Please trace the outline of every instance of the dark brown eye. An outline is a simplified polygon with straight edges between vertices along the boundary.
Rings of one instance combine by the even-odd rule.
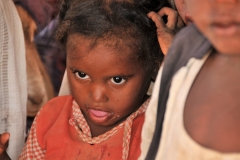
[[[77,71],[76,70],[75,74],[78,78],[82,79],[86,79],[90,77],[89,76],[83,72]]]
[[[124,78],[120,77],[114,77],[111,79],[111,83],[112,82],[115,84],[123,84],[126,80]]]

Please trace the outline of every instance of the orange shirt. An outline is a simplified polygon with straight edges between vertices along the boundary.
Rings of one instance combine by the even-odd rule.
[[[98,137],[91,138],[91,136],[87,135],[88,125],[80,122],[85,122],[85,119],[79,119],[79,115],[83,117],[79,108],[73,103],[74,101],[71,96],[61,96],[53,99],[46,104],[40,111],[36,117],[33,124],[26,144],[22,153],[18,159],[62,159],[75,160],[79,159],[100,160],[114,160],[125,159],[124,155],[128,157],[127,159],[136,160],[140,155],[141,132],[144,119],[144,112],[148,104],[149,100],[146,101],[136,112],[132,114],[123,122],[111,130]],[[96,143],[92,144],[93,139],[97,141]],[[125,142],[129,140],[129,144]],[[131,121],[131,116],[133,117]]]

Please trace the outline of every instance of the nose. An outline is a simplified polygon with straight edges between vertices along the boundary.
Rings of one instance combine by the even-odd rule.
[[[94,102],[99,103],[108,101],[108,96],[106,94],[106,86],[105,88],[104,84],[93,83],[91,86],[91,89],[90,96],[93,101]]]

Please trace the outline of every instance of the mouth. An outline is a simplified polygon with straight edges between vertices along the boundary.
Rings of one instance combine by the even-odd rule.
[[[212,30],[218,35],[226,36],[230,36],[233,35],[237,33],[240,27],[240,24],[236,23],[229,23],[225,24],[221,23],[216,23],[212,25]]]
[[[108,120],[113,113],[105,111],[95,109],[91,109],[89,108],[88,110],[90,118],[94,121],[98,123],[102,123]]]

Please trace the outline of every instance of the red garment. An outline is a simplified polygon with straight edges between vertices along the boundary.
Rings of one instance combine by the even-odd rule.
[[[79,132],[84,133],[88,128],[85,129],[86,125],[82,125],[76,115],[81,115],[81,111],[74,105],[72,96],[64,96],[55,98],[47,103],[38,114],[34,122],[27,142],[22,153],[18,159],[48,159],[52,160],[57,159],[65,159],[70,160],[74,159],[91,160],[116,160],[123,159],[123,151],[125,147],[124,144],[124,137],[129,136],[130,141],[128,155],[128,160],[136,160],[140,155],[141,132],[144,119],[144,112],[149,101],[148,99],[135,113],[140,113],[135,115],[134,119],[134,113],[129,116],[128,119],[132,117],[132,123],[130,127],[130,134],[127,134],[129,126],[129,122],[127,119],[116,127],[116,132],[111,132],[114,128],[110,131],[97,137],[92,138],[90,137],[91,140],[96,138],[101,137],[100,141],[94,144],[87,143],[80,135]]]

